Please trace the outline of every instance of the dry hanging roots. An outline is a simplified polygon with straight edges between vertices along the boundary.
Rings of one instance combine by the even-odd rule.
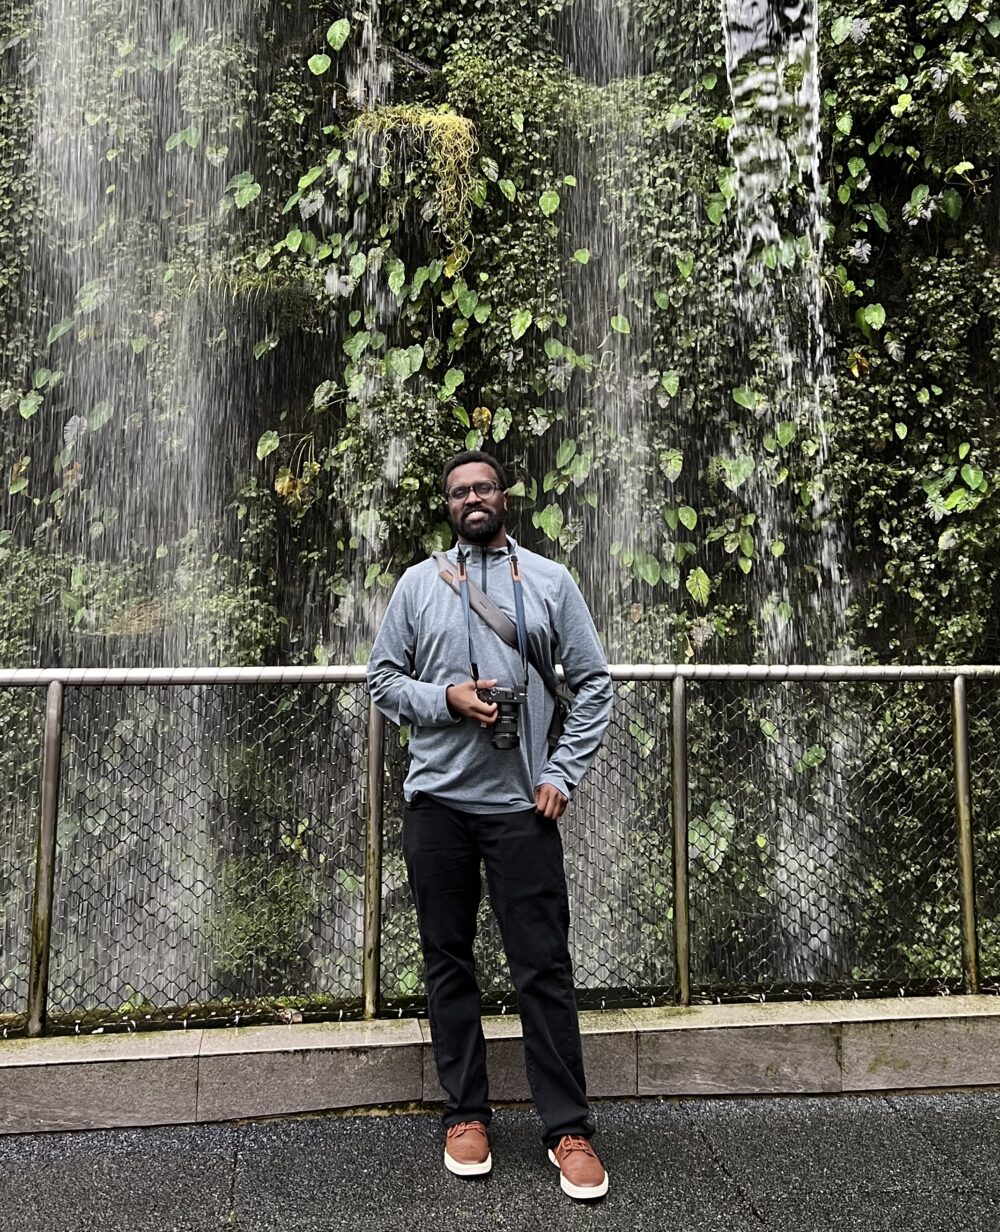
[[[459,270],[470,256],[472,159],[478,147],[473,122],[448,110],[432,110],[413,105],[400,105],[375,109],[361,114],[352,125],[354,133],[381,136],[384,140],[386,158],[391,155],[394,134],[421,139],[424,143],[429,164],[436,182],[437,228],[451,248],[448,264],[452,270]]]

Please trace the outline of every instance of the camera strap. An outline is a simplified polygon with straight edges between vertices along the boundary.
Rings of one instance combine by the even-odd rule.
[[[521,577],[517,558],[511,547],[507,551],[511,570],[516,619],[516,625],[481,592],[469,582],[466,567],[467,556],[459,544],[457,557],[458,589],[462,602],[468,637],[470,665],[474,681],[480,678],[475,652],[470,609],[475,606],[477,612],[506,643],[519,650],[526,686],[529,679],[528,667],[530,656]],[[443,553],[434,553],[441,577],[455,588],[449,562]]]

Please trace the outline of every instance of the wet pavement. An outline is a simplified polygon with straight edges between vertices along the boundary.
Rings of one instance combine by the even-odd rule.
[[[609,1170],[612,1188],[605,1199],[585,1205],[565,1197],[540,1142],[537,1119],[528,1108],[499,1108],[492,1127],[493,1174],[464,1182],[443,1169],[441,1130],[433,1114],[342,1115],[216,1126],[68,1133],[0,1138],[0,1229],[4,1232],[333,1232],[354,1228],[384,1232],[477,1232],[481,1229],[634,1229],[640,1232],[883,1232],[1000,1232],[1000,1093],[985,1091],[931,1095],[598,1102],[598,1149]]]

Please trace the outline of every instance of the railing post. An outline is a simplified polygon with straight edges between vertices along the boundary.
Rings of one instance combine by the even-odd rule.
[[[968,739],[968,710],[965,678],[960,675],[953,679],[952,694],[952,723],[956,813],[958,837],[958,858],[963,969],[965,992],[979,993],[979,963],[977,930],[970,762]]]
[[[688,848],[688,783],[686,683],[684,676],[675,676],[672,683],[671,717],[672,842],[675,981],[677,1003],[682,1006],[690,1005],[689,859]]]
[[[368,757],[366,850],[365,865],[363,986],[363,1015],[365,1019],[374,1019],[378,1013],[380,997],[380,963],[383,814],[384,786],[384,742],[385,720],[372,701],[369,710],[368,735]]]
[[[63,685],[59,682],[51,682],[47,690],[43,748],[41,795],[37,839],[30,954],[27,1033],[35,1038],[45,1032],[53,901],[60,777],[63,706]]]

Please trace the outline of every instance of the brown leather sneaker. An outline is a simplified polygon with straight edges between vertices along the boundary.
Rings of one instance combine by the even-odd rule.
[[[480,1121],[468,1121],[447,1128],[444,1158],[446,1169],[459,1176],[475,1176],[484,1175],[490,1172],[492,1165],[489,1141],[486,1128]]]
[[[575,1199],[587,1200],[599,1198],[608,1192],[608,1175],[586,1137],[578,1136],[563,1136],[553,1150],[549,1150],[549,1159],[561,1169],[561,1189]]]

